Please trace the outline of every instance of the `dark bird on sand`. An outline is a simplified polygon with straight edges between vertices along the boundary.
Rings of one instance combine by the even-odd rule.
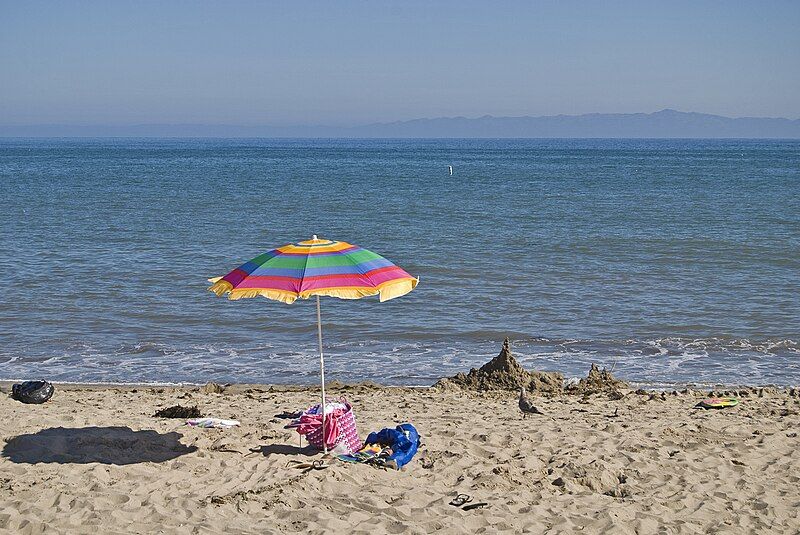
[[[543,414],[537,407],[533,405],[532,401],[528,397],[524,387],[520,387],[519,407],[522,412],[524,416],[528,414]]]

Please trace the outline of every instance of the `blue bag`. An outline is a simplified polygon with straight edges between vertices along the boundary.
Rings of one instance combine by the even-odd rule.
[[[370,433],[365,441],[366,444],[379,444],[391,447],[392,453],[389,457],[381,459],[381,464],[392,468],[399,469],[405,465],[413,458],[417,451],[420,444],[420,437],[417,431],[413,425],[409,423],[404,423],[393,429],[389,428],[385,428],[378,432]]]

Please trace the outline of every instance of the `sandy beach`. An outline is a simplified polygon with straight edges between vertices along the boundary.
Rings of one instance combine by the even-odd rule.
[[[472,394],[431,388],[388,388],[365,384],[331,389],[333,396],[344,395],[355,407],[360,434],[411,421],[423,435],[423,448],[401,472],[334,461],[327,469],[303,472],[287,466],[287,461],[322,456],[299,446],[298,436],[276,414],[305,408],[316,400],[317,389],[259,386],[231,386],[222,393],[205,393],[198,387],[58,386],[54,397],[44,405],[24,405],[5,396],[0,397],[2,452],[0,459],[0,532],[17,533],[287,533],[295,532],[416,533],[797,533],[800,529],[800,437],[800,401],[795,390],[748,389],[737,407],[710,412],[692,407],[708,392],[694,391],[663,395],[624,390],[623,397],[563,395],[533,398],[543,415],[522,416],[513,392]],[[155,410],[177,404],[198,406],[205,415],[240,419],[241,427],[226,430],[189,428],[180,420],[153,418]],[[460,492],[488,506],[465,512],[448,504]]]

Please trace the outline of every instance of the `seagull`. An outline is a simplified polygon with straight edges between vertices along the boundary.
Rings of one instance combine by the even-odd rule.
[[[528,414],[543,414],[538,408],[534,406],[530,399],[527,397],[526,392],[524,387],[520,387],[519,407],[525,417]]]

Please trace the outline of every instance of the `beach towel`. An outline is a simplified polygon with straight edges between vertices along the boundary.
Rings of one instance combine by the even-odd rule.
[[[338,455],[339,459],[346,462],[361,463],[368,462],[380,456],[382,452],[384,452],[385,448],[377,444],[365,444],[359,451],[349,454]]]
[[[225,429],[240,425],[240,422],[236,420],[230,420],[215,418],[194,418],[186,420],[186,425],[203,428],[221,428]]]

